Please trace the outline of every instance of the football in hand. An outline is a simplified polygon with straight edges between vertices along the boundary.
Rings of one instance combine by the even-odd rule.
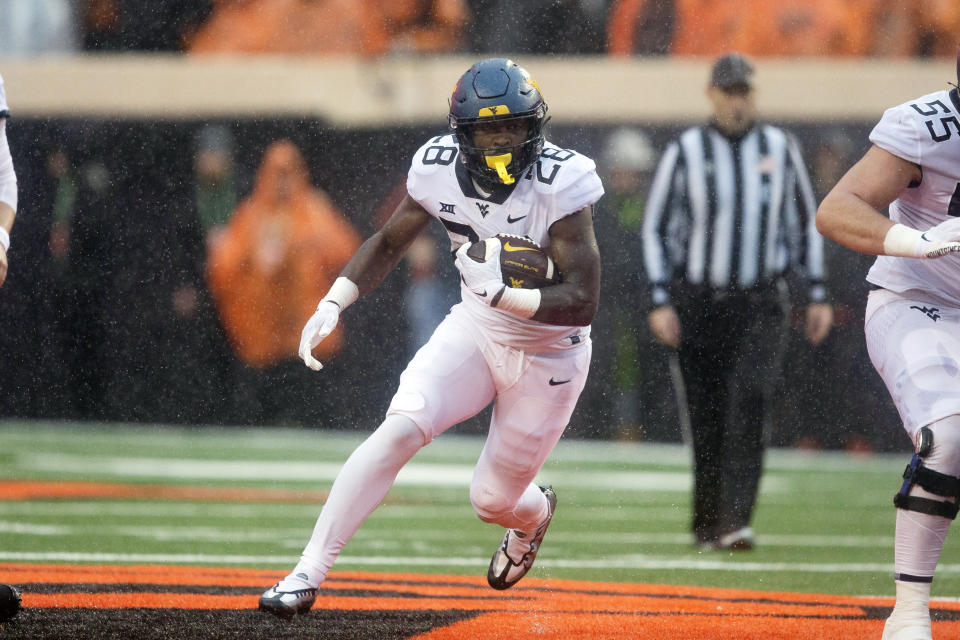
[[[559,283],[561,278],[551,257],[534,241],[526,237],[509,234],[497,234],[497,238],[501,241],[500,264],[503,281],[509,288],[536,289]],[[470,245],[466,255],[479,262],[484,261],[486,253],[485,239]]]

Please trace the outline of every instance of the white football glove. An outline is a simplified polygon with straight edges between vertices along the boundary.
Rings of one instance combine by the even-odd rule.
[[[938,258],[948,254],[960,252],[960,218],[951,218],[923,232],[898,223],[893,225],[886,234],[884,241],[884,254],[892,256],[919,258]]]
[[[960,252],[960,218],[950,218],[929,229],[921,237],[930,245],[923,248],[925,258],[935,258],[951,253]]]
[[[312,356],[312,349],[331,333],[337,325],[340,313],[340,307],[334,302],[323,300],[319,304],[315,312],[308,321],[302,331],[298,354],[308,368],[318,371],[322,368],[322,364]]]
[[[471,244],[467,243],[461,246],[456,252],[455,264],[458,269],[465,284],[477,297],[487,305],[491,305],[497,293],[505,288],[500,265],[501,242],[497,237],[485,239],[485,261],[478,262],[466,254]]]

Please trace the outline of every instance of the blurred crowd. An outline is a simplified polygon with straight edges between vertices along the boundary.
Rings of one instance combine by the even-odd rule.
[[[955,0],[643,0],[305,0],[6,0],[0,4],[0,54],[26,56],[54,52],[107,51],[167,51],[200,55],[242,53],[379,56],[446,53],[552,54],[632,56],[692,55],[710,56],[733,50],[756,56],[848,56],[925,57],[954,55],[960,19]]]
[[[295,357],[299,328],[350,252],[333,255],[323,237],[346,251],[385,220],[405,191],[406,161],[390,161],[359,171],[350,161],[356,154],[389,159],[435,130],[413,127],[366,131],[304,128],[302,121],[200,123],[66,123],[69,135],[56,135],[46,121],[20,120],[12,134],[23,184],[34,185],[22,202],[35,213],[18,222],[23,235],[43,240],[19,258],[35,265],[13,276],[0,315],[23,321],[22,330],[0,334],[0,353],[19,353],[12,361],[31,362],[0,396],[0,415],[163,421],[351,425],[350,411],[331,409],[330,380],[345,380],[344,388],[361,388],[370,374],[394,369],[422,344],[459,294],[452,262],[445,259],[440,225],[412,245],[401,276],[371,304],[386,305],[405,335],[358,312],[347,329],[365,340],[327,342],[329,366],[337,376],[313,376]],[[191,55],[254,54],[389,56],[452,53],[484,55],[710,56],[733,49],[759,56],[954,56],[960,19],[953,0],[276,0],[0,0],[0,57],[79,52],[165,52]],[[650,339],[645,323],[637,323],[631,290],[639,247],[636,241],[656,157],[672,130],[604,127],[556,128],[556,143],[574,143],[597,160],[607,191],[596,220],[598,240],[604,245],[605,304],[595,320],[595,332],[613,339],[595,343],[595,372],[580,409],[592,431],[576,435],[663,440],[678,438],[667,351]],[[812,350],[793,331],[788,356],[796,364],[781,403],[806,409],[781,415],[774,443],[833,448],[880,447],[874,409],[887,400],[882,388],[861,380],[866,358],[861,339],[864,257],[827,244],[837,318],[834,335],[821,350]],[[819,198],[858,154],[866,132],[814,124],[803,137]],[[357,414],[379,405],[368,390],[350,399]],[[843,429],[812,415],[840,413],[853,421]],[[816,373],[830,368],[840,383],[825,390]],[[35,316],[11,311],[16,300],[31,300]],[[141,163],[142,149],[151,148],[155,163]],[[325,274],[322,281],[306,283],[304,272]],[[157,341],[171,347],[144,359]],[[61,393],[23,393],[41,387]],[[276,313],[278,303],[296,313]],[[844,390],[859,388],[852,401]]]

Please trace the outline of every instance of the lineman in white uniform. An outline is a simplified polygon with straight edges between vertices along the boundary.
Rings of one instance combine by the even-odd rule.
[[[930,587],[944,540],[960,501],[960,100],[956,88],[932,93],[887,110],[870,135],[873,146],[824,199],[817,214],[817,227],[823,234],[855,250],[879,256],[866,277],[874,288],[868,299],[865,324],[866,338],[871,360],[887,386],[916,449],[894,503],[897,508],[894,571],[897,601],[884,629],[882,640],[919,640],[932,638],[929,610]],[[889,219],[879,212],[889,205]]]
[[[431,219],[436,218],[447,229],[462,281],[462,298],[406,367],[382,425],[346,460],[299,561],[290,575],[262,595],[260,609],[285,618],[308,611],[324,578],[344,545],[383,499],[403,465],[433,438],[494,402],[488,438],[475,467],[469,497],[479,518],[508,529],[487,570],[490,586],[502,590],[515,584],[531,567],[557,502],[553,489],[532,482],[564,430],[586,381],[591,351],[589,329],[599,297],[600,261],[592,226],[592,206],[604,192],[591,159],[545,142],[543,135],[547,107],[535,82],[525,70],[506,58],[479,61],[461,77],[451,98],[450,121],[454,134],[432,138],[416,152],[407,180],[408,195],[384,227],[360,247],[302,332],[300,355],[310,368],[321,368],[310,352],[336,325],[340,312],[361,295],[371,292],[400,260],[410,243]],[[509,242],[487,241],[487,260],[478,263],[464,254],[470,244],[500,233],[528,236],[550,252],[563,277],[562,283],[537,290],[504,288],[499,266],[499,250],[510,250]]]
[[[18,201],[17,181],[13,163],[6,136],[6,125],[9,114],[3,80],[0,76],[0,287],[5,281],[8,268],[8,252],[10,244],[10,234],[15,218]]]

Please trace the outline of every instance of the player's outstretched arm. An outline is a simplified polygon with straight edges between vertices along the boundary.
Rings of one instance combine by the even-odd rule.
[[[9,245],[9,231],[13,224],[15,216],[15,211],[11,206],[4,202],[0,201],[0,237],[0,267],[0,287],[5,282],[8,269],[8,263],[7,248]]]
[[[820,233],[851,249],[869,254],[919,258],[933,258],[960,251],[960,230],[950,221],[928,230],[917,230],[892,221],[881,213],[904,190],[912,183],[919,183],[922,178],[920,166],[896,156],[874,145],[841,179],[824,199],[817,212],[816,225]]]
[[[549,229],[552,257],[563,278],[562,283],[541,289],[541,300],[539,308],[533,316],[534,320],[550,324],[578,326],[586,326],[592,322],[598,306],[600,288],[601,260],[592,224],[592,207],[586,207],[555,222]]]
[[[319,303],[316,311],[302,330],[299,348],[299,356],[310,369],[321,370],[322,364],[312,356],[312,351],[337,325],[340,313],[360,296],[368,293],[375,289],[400,261],[410,245],[430,220],[430,215],[412,198],[406,196],[383,227],[364,242],[347,264],[329,291]]]

